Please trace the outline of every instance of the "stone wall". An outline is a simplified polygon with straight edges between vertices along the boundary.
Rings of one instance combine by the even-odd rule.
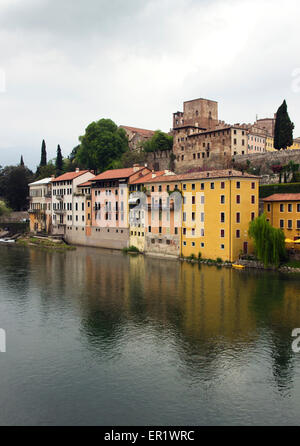
[[[289,161],[293,161],[298,164],[300,164],[300,150],[280,150],[282,151],[271,152],[267,152],[259,154],[238,155],[234,156],[235,163],[239,164],[246,163],[248,159],[253,167],[260,168],[260,174],[269,174],[271,170],[270,171],[270,166],[277,164],[278,165],[285,165],[289,163]]]
[[[72,227],[67,227],[65,237],[66,242],[74,245],[78,245],[104,248],[121,250],[121,249],[129,247],[129,229],[111,228],[98,228],[94,227],[90,228],[90,235],[88,235],[86,228],[78,227],[78,229],[74,226]]]
[[[152,255],[166,256],[173,257],[179,257],[180,253],[180,235],[173,235],[151,234],[146,234],[145,241],[145,254]]]
[[[158,171],[167,170],[172,170],[172,158],[171,154],[173,153],[171,149],[167,151],[160,151],[148,153],[146,159],[147,167],[154,170]]]

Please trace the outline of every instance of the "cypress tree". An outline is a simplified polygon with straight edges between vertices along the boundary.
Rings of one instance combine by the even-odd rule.
[[[41,154],[41,158],[40,167],[46,166],[47,165],[47,161],[46,144],[44,139],[42,142]]]
[[[21,155],[20,166],[23,166],[24,168],[24,164],[23,155]]]
[[[56,174],[58,175],[62,173],[63,169],[63,159],[61,149],[59,144],[57,148],[56,166]]]
[[[291,121],[287,109],[287,105],[285,99],[282,104],[277,111],[275,127],[274,142],[274,148],[278,150],[285,149],[293,144],[293,133],[294,125]]]

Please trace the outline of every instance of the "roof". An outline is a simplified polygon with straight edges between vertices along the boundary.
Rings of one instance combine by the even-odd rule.
[[[29,186],[33,186],[44,185],[51,183],[52,179],[51,177],[49,178],[45,178],[43,179],[29,184]]]
[[[270,202],[290,201],[300,201],[300,193],[290,193],[288,194],[274,194],[270,196],[263,199],[263,201]]]
[[[77,186],[78,187],[90,187],[92,184],[91,180],[89,181],[88,181]]]
[[[68,172],[56,178],[52,179],[53,182],[64,181],[69,181],[74,179],[84,174],[89,172],[89,170],[82,170],[84,171],[80,171]]]
[[[153,171],[155,172],[150,172],[147,174],[136,180],[131,181],[130,184],[142,184],[149,181],[153,179],[152,176],[154,174],[158,177],[166,174],[166,171]]]
[[[141,134],[141,135],[150,137],[154,135],[155,131],[151,130],[138,128],[127,126],[125,126],[121,125],[120,127],[124,129],[132,132]]]
[[[145,168],[145,167],[140,165],[138,169],[133,167],[130,168],[116,169],[109,170],[102,173],[93,178],[92,181],[105,180],[109,180],[125,178],[129,178],[129,177]]]
[[[162,182],[178,182],[188,180],[206,179],[229,178],[241,178],[258,179],[260,177],[246,173],[243,174],[241,171],[231,170],[227,170],[220,170],[212,171],[196,172],[177,175],[171,175],[166,174],[162,176],[154,178],[150,180],[146,181],[144,180],[145,183]]]

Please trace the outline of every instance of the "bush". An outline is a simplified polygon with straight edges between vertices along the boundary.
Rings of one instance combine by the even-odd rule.
[[[129,248],[123,248],[122,251],[123,253],[127,253],[132,252],[138,253],[140,252],[138,248],[134,246],[130,246]]]
[[[218,263],[223,263],[223,260],[221,258],[217,258],[216,261]]]

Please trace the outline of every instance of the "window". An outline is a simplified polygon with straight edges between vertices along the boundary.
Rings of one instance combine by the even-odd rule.
[[[201,243],[201,248],[204,248],[205,246],[205,244],[203,243]]]
[[[192,242],[192,247],[195,247],[195,242]]]
[[[186,222],[186,212],[183,212],[183,221]]]
[[[236,230],[236,238],[240,238],[240,230]]]
[[[224,250],[225,249],[225,245],[223,244],[221,244],[221,249]]]
[[[236,184],[236,188],[239,189],[240,189],[240,182],[237,182]]]
[[[201,229],[201,237],[204,237],[205,235],[204,229],[202,227]]]
[[[252,182],[251,187],[253,189],[255,189],[255,184],[256,183]]]
[[[175,235],[178,235],[178,228],[176,227],[175,226],[174,231]]]
[[[280,228],[283,229],[284,227],[284,220],[281,219],[280,222]]]
[[[288,229],[292,229],[292,220],[288,220]]]
[[[186,235],[186,228],[183,228],[183,235]]]
[[[205,203],[205,197],[203,194],[201,197],[201,204],[204,205]]]
[[[183,184],[183,190],[186,190],[186,184]]]
[[[297,229],[300,229],[300,220],[297,220]]]
[[[162,192],[162,186],[160,184],[158,190],[159,188],[159,192]]]
[[[225,204],[225,195],[221,195],[221,204]]]
[[[191,232],[191,235],[193,236],[197,235],[195,233],[195,229],[193,228]]]
[[[290,214],[293,210],[293,205],[292,204],[288,204],[288,212],[290,212]]]
[[[159,233],[162,234],[162,227],[159,227]]]
[[[210,188],[213,190],[215,188],[215,184],[213,182],[210,184]]]
[[[269,203],[267,206],[267,211],[270,212],[271,212],[271,206]]]
[[[255,197],[253,194],[251,197],[251,203],[254,204],[255,204]]]
[[[221,211],[220,218],[221,223],[224,223],[225,221],[225,214],[226,213],[222,212]]]
[[[195,212],[192,212],[192,221],[195,221]]]
[[[236,213],[236,223],[240,223],[240,213],[238,213],[240,212]]]
[[[155,191],[155,187],[153,186],[152,185],[151,191],[154,192]]]
[[[201,190],[204,190],[205,185],[203,184],[205,183],[201,183]],[[300,206],[300,205],[299,204],[299,206]]]
[[[184,241],[183,244],[183,246],[186,246],[186,241]]]
[[[224,238],[225,236],[225,230],[223,229],[221,229],[221,235],[220,233],[221,238]]]
[[[192,204],[195,204],[196,202],[196,197],[194,196],[192,196]]]
[[[195,190],[195,184],[192,184],[192,190]]]
[[[151,233],[151,226],[148,227],[148,232]]]
[[[201,219],[201,222],[204,222],[204,217],[205,219],[204,214],[205,213],[201,213],[200,215]]]
[[[284,212],[284,204],[280,204],[280,212]]]
[[[253,211],[251,214],[251,220],[252,222],[255,218],[255,214]]]
[[[240,204],[240,195],[237,195],[236,198],[236,203],[239,204]]]
[[[297,204],[297,212],[300,212],[300,204]]]
[[[221,182],[221,189],[225,189],[225,182]]]

